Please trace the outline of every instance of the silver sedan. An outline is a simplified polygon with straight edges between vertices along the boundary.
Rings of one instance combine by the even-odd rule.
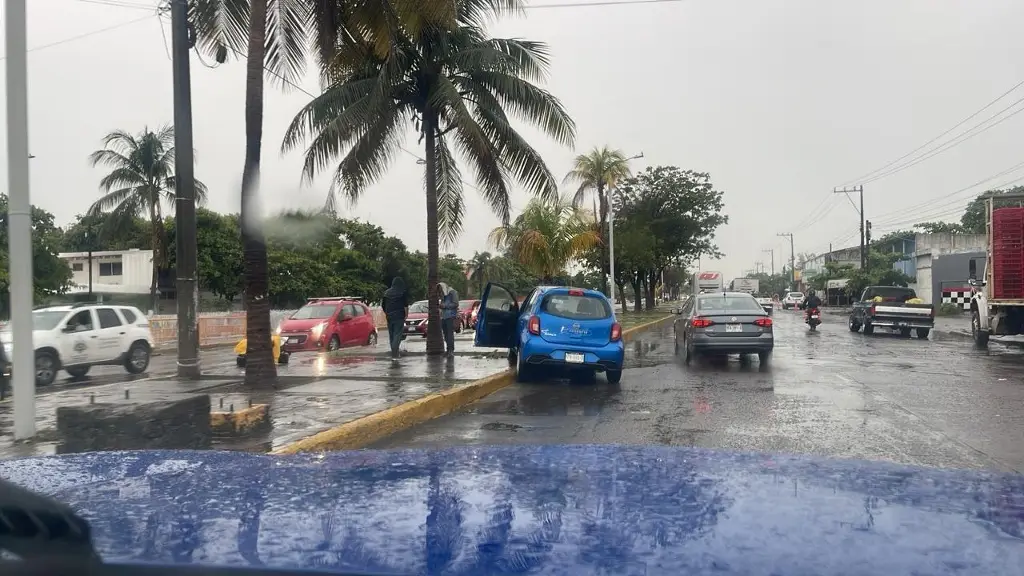
[[[682,354],[684,362],[688,364],[698,355],[757,354],[761,363],[765,364],[769,361],[774,345],[773,321],[754,297],[747,293],[733,292],[716,292],[698,295],[691,299],[678,311],[679,315],[674,324],[676,354]]]

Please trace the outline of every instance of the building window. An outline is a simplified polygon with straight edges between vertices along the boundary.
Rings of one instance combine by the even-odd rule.
[[[99,276],[122,276],[122,262],[101,262],[99,265]]]
[[[72,271],[75,272],[80,272],[84,270],[84,267],[82,263],[73,263],[72,266]]]

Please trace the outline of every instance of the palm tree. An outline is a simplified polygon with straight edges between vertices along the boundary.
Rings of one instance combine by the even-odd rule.
[[[146,128],[136,135],[120,130],[111,131],[103,139],[103,148],[90,154],[89,161],[93,167],[102,165],[111,169],[101,180],[99,186],[104,194],[89,208],[89,215],[108,214],[106,229],[115,229],[119,226],[134,224],[135,217],[142,217],[149,222],[153,260],[153,269],[150,292],[152,310],[157,311],[157,287],[160,267],[167,267],[169,261],[168,242],[163,222],[165,202],[169,208],[173,206],[175,195],[174,163],[175,157],[173,126],[165,126],[153,132]],[[197,202],[205,202],[206,186],[197,180],[195,184]]]
[[[503,224],[510,219],[509,177],[513,177],[532,193],[550,196],[557,194],[556,180],[540,156],[513,127],[510,117],[537,125],[558,142],[569,145],[575,140],[575,125],[555,96],[533,84],[545,77],[549,64],[546,45],[532,41],[489,38],[483,29],[484,23],[506,13],[522,14],[523,0],[454,0],[457,27],[430,25],[415,29],[408,27],[395,37],[391,52],[383,57],[366,45],[360,48],[356,45],[341,49],[329,69],[329,87],[299,112],[287,130],[282,147],[288,151],[306,142],[304,175],[308,180],[335,163],[331,194],[342,193],[353,201],[384,174],[392,160],[403,149],[403,137],[410,119],[424,144],[427,234],[428,287],[438,283],[439,239],[451,243],[461,231],[463,212],[463,181],[453,153],[453,146],[474,171],[479,190]],[[437,301],[429,300],[427,353],[443,353]]]
[[[599,234],[602,245],[606,244],[607,222],[610,190],[631,174],[628,163],[628,159],[620,149],[613,150],[605,146],[600,148],[596,147],[587,154],[578,155],[574,160],[573,167],[567,174],[564,180],[566,184],[572,183],[578,185],[573,201],[576,206],[580,206],[588,194],[593,194],[598,204],[598,212]],[[609,266],[607,253],[602,250],[600,260],[602,269],[601,276],[602,291],[608,293],[607,275]]]
[[[600,238],[595,230],[590,215],[574,207],[571,201],[565,198],[547,199],[539,198],[531,201],[512,224],[495,228],[488,237],[496,248],[509,251],[522,265],[546,283],[550,283],[554,277],[562,274],[570,262],[600,243]]]
[[[378,57],[385,57],[391,53],[397,32],[404,27],[415,29],[422,25],[455,22],[451,0],[425,0],[417,2],[394,2],[390,0],[331,1],[315,0],[192,0],[189,4],[189,19],[195,33],[198,48],[222,63],[232,54],[246,57],[245,144],[240,215],[245,266],[245,296],[248,344],[245,382],[253,387],[272,383],[277,377],[272,352],[267,254],[265,239],[260,226],[257,204],[262,137],[265,72],[284,84],[293,85],[305,72],[307,45],[311,44],[325,80],[327,64],[335,61],[337,56],[350,54],[355,46]]]

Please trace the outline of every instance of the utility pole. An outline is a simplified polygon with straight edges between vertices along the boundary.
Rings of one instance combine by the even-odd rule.
[[[761,251],[764,253],[769,253],[771,256],[771,264],[772,276],[776,275],[775,274],[774,248],[770,248],[772,249],[766,249]]]
[[[93,224],[91,219],[89,219],[86,228],[87,250],[88,282],[88,288],[89,300],[91,301],[93,297],[93,247],[94,239]]]
[[[859,218],[860,242],[860,258],[862,270],[867,268],[867,256],[865,238],[866,233],[864,219],[863,186],[860,185],[852,187],[839,189],[834,187],[833,193],[838,194],[845,194],[849,198],[849,193],[858,193],[860,198],[859,209],[854,205],[858,212]]]
[[[610,299],[614,308],[615,302],[615,284],[614,263],[615,259],[614,248],[614,212],[613,195],[614,189],[609,189],[608,194],[608,223],[609,253],[609,263],[610,281],[609,285],[610,295]],[[626,159],[627,162],[631,160],[643,158],[645,154],[641,153]]]
[[[790,262],[791,280],[791,287],[794,291],[796,287],[795,260],[795,251],[793,235],[792,233],[781,233],[776,236],[783,237],[788,237],[790,241],[791,247],[791,258]]]
[[[35,370],[24,368],[35,365],[32,329],[33,277],[31,202],[29,183],[28,117],[26,0],[5,0],[6,104],[8,189],[8,234],[11,324],[13,347],[11,363],[23,368],[12,370],[14,437],[19,440],[31,438],[35,433]]]
[[[171,0],[173,94],[176,162],[175,169],[176,277],[177,322],[178,336],[177,376],[197,380],[200,376],[199,340],[197,310],[199,298],[198,285],[196,280],[197,254],[192,117],[189,52],[196,40],[188,22],[187,0]]]

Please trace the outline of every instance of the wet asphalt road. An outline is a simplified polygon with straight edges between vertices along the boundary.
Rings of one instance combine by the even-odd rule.
[[[686,367],[673,355],[673,331],[670,324],[627,346],[627,369],[619,386],[612,386],[600,375],[595,383],[576,384],[563,381],[513,385],[457,413],[402,432],[372,447],[377,448],[445,446],[464,444],[538,444],[601,443],[670,445],[822,455],[952,468],[988,468],[1024,472],[1024,358],[1020,349],[993,345],[989,351],[974,350],[965,340],[932,335],[930,340],[904,339],[879,332],[872,336],[848,332],[845,316],[828,315],[817,333],[809,333],[796,311],[776,311],[776,349],[770,365],[741,361],[736,356]]]

